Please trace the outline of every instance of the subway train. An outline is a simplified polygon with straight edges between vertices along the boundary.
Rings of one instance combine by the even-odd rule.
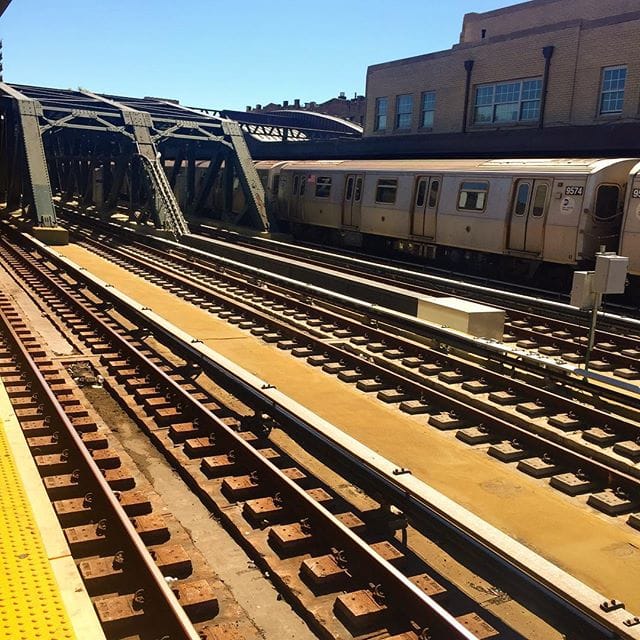
[[[492,275],[511,275],[520,281],[542,276],[548,286],[550,277],[567,287],[572,270],[592,267],[595,254],[601,246],[630,258],[629,272],[635,282],[640,280],[640,159],[566,159],[414,160],[257,161],[256,168],[265,189],[267,205],[281,229],[308,240],[356,248],[380,254],[402,254],[454,268]],[[179,179],[175,190],[181,199]],[[234,208],[243,205],[234,198]],[[213,201],[219,196],[214,188]]]

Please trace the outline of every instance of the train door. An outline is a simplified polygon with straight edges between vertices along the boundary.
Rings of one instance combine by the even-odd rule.
[[[411,222],[411,234],[432,239],[435,238],[436,228],[436,219],[437,207],[441,183],[441,176],[420,176],[416,179],[416,183]]]
[[[510,219],[509,240],[509,249],[531,253],[542,253],[544,242],[544,231],[550,191],[549,181],[534,179],[517,180]]]
[[[344,194],[342,206],[342,225],[347,226],[358,227],[360,223],[361,205],[363,181],[363,175],[350,174],[346,176]]]
[[[302,220],[303,216],[304,201],[304,197],[306,186],[306,175],[297,173],[293,175],[293,178],[291,196],[289,200],[289,219],[296,220]]]

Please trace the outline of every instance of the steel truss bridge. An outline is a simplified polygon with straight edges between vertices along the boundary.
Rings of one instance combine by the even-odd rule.
[[[6,211],[22,211],[37,227],[53,228],[57,225],[54,197],[62,204],[74,200],[81,208],[103,218],[118,212],[139,224],[154,225],[178,238],[189,231],[186,216],[201,209],[216,183],[222,188],[221,218],[267,231],[270,226],[265,207],[264,191],[246,145],[243,132],[238,123],[221,115],[185,107],[170,101],[148,98],[142,99],[96,94],[86,90],[65,90],[0,83],[0,202],[5,203]],[[174,189],[179,172],[184,169],[186,173],[186,191],[182,210],[176,199]],[[242,203],[232,214],[234,194],[239,189],[243,195]],[[196,181],[196,164],[205,160],[206,170]]]

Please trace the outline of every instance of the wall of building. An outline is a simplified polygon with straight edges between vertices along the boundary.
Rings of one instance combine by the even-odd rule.
[[[479,85],[543,77],[545,65],[543,48],[553,46],[544,119],[544,127],[597,124],[640,120],[640,6],[637,0],[535,0],[487,14],[466,15],[461,43],[449,50],[370,66],[367,73],[365,136],[456,133],[466,130],[463,122],[466,78],[465,61],[473,60],[466,131],[483,131],[499,129],[538,128],[539,121],[531,121],[479,124],[474,121],[475,92]],[[625,65],[627,70],[622,113],[599,115],[603,67]],[[412,123],[409,129],[396,129],[396,96],[410,93],[413,97]],[[428,130],[420,127],[421,94],[426,91],[436,91],[434,123]],[[376,99],[380,97],[388,97],[387,128],[383,131],[375,131]],[[490,25],[496,34],[472,40],[478,25]],[[635,13],[626,12],[631,7],[636,9]],[[575,16],[594,17],[576,19]]]
[[[578,19],[591,20],[637,11],[639,8],[637,0],[535,0],[492,11],[481,13],[469,13],[464,16],[460,43],[472,43],[482,40],[482,30],[485,29],[485,38],[509,34],[527,28],[545,26]]]
[[[291,102],[284,100],[282,104],[272,103],[264,105],[257,105],[253,107],[248,106],[246,110],[252,112],[265,113],[289,109],[305,111],[309,111],[341,118],[348,120],[362,126],[364,122],[366,105],[366,100],[364,96],[357,95],[353,98],[347,98],[343,93],[339,97],[333,98],[321,103],[311,102],[302,103],[297,99]]]

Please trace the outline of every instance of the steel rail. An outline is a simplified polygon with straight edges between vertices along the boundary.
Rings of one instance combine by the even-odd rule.
[[[514,420],[513,415],[501,420],[486,413],[486,406],[466,398],[451,399],[427,379],[421,379],[417,376],[405,377],[412,374],[385,367],[380,358],[374,357],[375,365],[366,359],[354,348],[343,349],[339,346],[321,341],[321,337],[306,333],[302,329],[285,324],[285,331],[301,345],[315,340],[319,350],[332,355],[334,361],[349,360],[364,373],[371,372],[371,377],[388,375],[407,390],[412,390],[416,396],[429,394],[443,406],[447,404],[477,419],[481,424],[503,434],[523,436],[537,449],[543,450],[547,447],[558,449],[563,457],[570,457],[576,468],[589,468],[608,484],[612,481],[611,469],[615,468],[622,472],[619,476],[614,473],[615,480],[638,489],[640,472],[632,463],[612,459],[599,448],[591,448],[543,429],[529,429],[523,426],[527,419],[517,420],[512,429],[506,423]],[[478,377],[482,377],[492,382],[499,381],[504,388],[513,388],[534,399],[542,399],[568,412],[573,411],[592,426],[607,425],[621,435],[625,435],[633,440],[640,435],[640,428],[631,424],[627,419],[589,407],[543,389],[535,388],[535,392],[529,384],[486,369],[478,365],[395,336],[385,331],[368,326],[360,329],[369,332],[372,341],[383,340],[387,342],[388,348],[403,347],[406,354],[411,355],[411,347],[415,353],[431,354],[433,360],[448,362],[450,367],[473,372]],[[167,268],[142,257],[131,255],[131,248],[122,249],[100,244],[96,249],[100,253],[119,256],[150,274],[156,274],[198,295],[225,298],[225,304],[235,304],[239,311],[266,324],[275,324],[276,320],[264,312],[227,297],[180,273],[168,272]],[[332,312],[309,307],[318,315],[324,315],[327,322],[345,320]],[[264,295],[272,294],[275,299],[287,300],[283,293],[264,291],[258,287],[243,282],[242,285],[258,290]],[[306,308],[303,302],[295,301],[296,305]],[[576,453],[577,457],[567,455],[570,451]],[[348,323],[353,327],[357,325],[355,321]],[[90,246],[99,245],[90,240]],[[215,273],[218,278],[227,275]],[[593,463],[592,458],[602,464]]]
[[[345,253],[341,254],[324,249],[316,249],[312,247],[295,245],[282,241],[269,238],[259,237],[259,243],[275,247],[274,252],[278,251],[277,247],[284,246],[291,254],[304,259],[305,253],[314,256],[318,256],[318,262],[338,266],[347,263],[361,266],[369,273],[377,271],[386,271],[399,277],[406,278],[408,274],[416,279],[451,289],[461,289],[491,296],[499,300],[508,300],[530,306],[538,306],[547,308],[552,311],[559,311],[578,318],[586,318],[588,314],[566,303],[552,300],[534,295],[521,294],[514,291],[508,291],[418,271],[411,264],[401,267],[386,263],[377,263]],[[598,318],[605,320],[609,320],[640,331],[640,318],[633,318],[603,311],[598,311]],[[201,224],[195,228],[201,228],[211,232],[229,237],[238,236],[244,241],[248,240],[239,233]],[[251,238],[249,244],[255,247],[259,245],[255,238]]]
[[[29,353],[13,328],[4,311],[0,310],[0,320],[3,325],[2,333],[9,338],[19,361],[29,370],[29,375],[38,387],[38,397],[42,403],[55,417],[56,423],[65,430],[65,434],[73,444],[85,467],[90,473],[92,482],[100,491],[109,508],[117,521],[117,526],[123,531],[131,546],[138,562],[148,577],[144,581],[167,606],[159,608],[163,616],[168,616],[166,623],[170,632],[175,633],[186,640],[199,640],[199,635],[143,543],[122,506],[118,501],[70,420]]]
[[[600,374],[563,361],[555,357],[536,354],[512,344],[504,344],[492,339],[474,337],[452,329],[417,318],[412,315],[357,298],[271,271],[222,256],[209,253],[197,248],[150,235],[142,235],[115,223],[107,223],[103,226],[116,234],[129,238],[146,246],[159,247],[168,252],[187,253],[190,257],[208,262],[212,261],[236,271],[247,273],[258,279],[273,282],[287,288],[302,292],[317,298],[334,301],[343,306],[351,308],[372,318],[382,319],[399,328],[430,337],[435,340],[466,352],[496,359],[511,366],[515,365],[541,373],[569,383],[573,386],[624,403],[640,407],[640,400],[629,397],[629,392],[640,397],[640,385]],[[607,383],[595,386],[588,381],[594,380]]]
[[[444,634],[442,638],[458,638],[462,640],[474,640],[475,636],[466,629],[459,621],[413,583],[397,569],[373,550],[345,525],[334,517],[327,509],[307,495],[305,491],[228,426],[187,392],[168,375],[126,341],[124,337],[103,323],[96,315],[70,296],[69,301],[106,334],[111,345],[118,345],[123,352],[136,353],[136,359],[158,378],[184,406],[188,406],[200,417],[199,424],[213,428],[225,439],[233,443],[233,449],[238,457],[251,461],[248,465],[254,468],[262,469],[271,480],[276,482],[279,490],[296,504],[302,504],[307,511],[315,515],[312,519],[329,533],[329,538],[337,538],[342,546],[355,550],[367,559],[366,563],[357,565],[370,574],[387,576],[383,585],[391,605],[407,613],[411,611],[416,621]],[[123,302],[111,286],[104,283],[97,287],[93,276],[84,270],[65,264],[62,268],[75,279],[100,292],[103,300],[109,300],[122,311]],[[46,274],[40,272],[41,276],[52,283],[53,287],[63,294],[62,289]],[[47,258],[61,266],[57,255],[47,253]],[[46,248],[36,240],[30,239],[40,249]]]
[[[136,318],[136,324],[148,327],[167,344],[174,346],[179,352],[204,365],[207,370],[224,376],[268,408],[272,416],[295,425],[331,448],[340,459],[352,462],[372,481],[377,482],[383,492],[392,492],[399,507],[407,507],[407,512],[420,518],[435,518],[443,522],[451,532],[475,548],[491,561],[536,587],[541,592],[607,637],[640,640],[640,622],[622,606],[608,607],[604,597],[525,547],[446,498],[424,483],[339,430],[282,393],[267,382],[244,370],[148,309],[37,240],[22,233],[24,241],[35,248],[56,266],[70,273],[72,277],[98,292],[128,318]],[[411,593],[424,598],[424,593],[415,594],[414,587],[410,585]],[[246,447],[248,443],[241,441],[240,447]],[[400,573],[396,579],[406,580]]]

